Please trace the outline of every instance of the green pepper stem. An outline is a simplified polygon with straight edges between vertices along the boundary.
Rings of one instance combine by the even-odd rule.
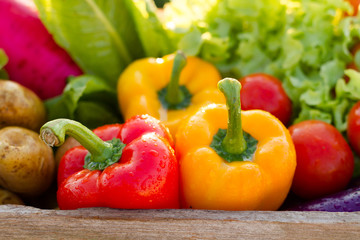
[[[224,95],[226,99],[226,103],[228,111],[228,127],[226,135],[223,140],[222,145],[225,151],[229,153],[235,154],[239,154],[246,150],[247,144],[244,138],[243,134],[241,116],[241,106],[240,95],[241,85],[239,81],[235,79],[229,78],[224,78],[223,80],[219,81],[218,86],[220,90]]]
[[[170,81],[167,87],[167,93],[165,97],[165,99],[169,104],[170,105],[174,105],[178,104],[182,102],[184,98],[184,93],[180,90],[179,85],[180,75],[183,68],[185,67],[186,63],[186,57],[181,51],[177,51],[176,55],[175,55]]]
[[[111,158],[113,154],[113,147],[111,143],[105,142],[96,135],[90,130],[80,123],[69,119],[58,119],[47,122],[43,125],[40,130],[40,134],[41,138],[44,142],[50,146],[59,146],[63,144],[65,140],[66,135],[72,136],[84,147],[90,152],[91,156],[91,160],[95,162],[103,162],[107,159]]]

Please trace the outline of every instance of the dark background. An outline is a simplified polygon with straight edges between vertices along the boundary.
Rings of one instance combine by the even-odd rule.
[[[154,0],[155,3],[157,7],[162,8],[160,7],[164,7],[162,6],[167,2],[169,2],[169,0]]]

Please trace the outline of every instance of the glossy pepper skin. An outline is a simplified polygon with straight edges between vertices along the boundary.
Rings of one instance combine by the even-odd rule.
[[[58,172],[58,184],[57,201],[60,209],[74,209],[88,207],[104,207],[130,209],[165,208],[179,208],[178,163],[173,148],[173,140],[168,130],[158,119],[145,115],[132,117],[122,125],[118,124],[113,124],[100,127],[94,130],[94,135],[89,129],[85,134],[76,132],[78,129],[71,128],[66,133],[77,139],[83,146],[75,147],[67,151],[61,160]],[[121,156],[113,163],[100,170],[88,169],[84,165],[86,155],[90,152],[92,160],[97,152],[87,145],[93,144],[93,136],[99,136],[100,141],[104,140],[119,139],[125,144],[121,152]],[[58,134],[56,126],[60,120],[55,120],[44,125],[41,131],[41,135],[45,142],[51,143],[55,133],[59,146],[63,141],[64,133]],[[82,137],[88,134],[90,143],[84,142]]]
[[[120,110],[125,119],[128,119],[135,115],[142,114],[148,114],[162,121],[169,128],[174,137],[179,124],[183,119],[197,111],[200,106],[210,103],[225,103],[225,99],[221,93],[217,88],[217,83],[221,78],[220,74],[214,66],[196,57],[189,57],[185,58],[181,53],[167,55],[162,58],[147,58],[138,60],[129,65],[124,71],[119,78],[117,87]],[[169,97],[166,101],[177,101],[177,89],[181,86],[185,87],[189,92],[191,96],[188,105],[179,107],[176,109],[172,109],[165,105],[159,98],[158,92],[169,87],[169,85],[173,86],[172,93],[169,93]]]
[[[290,189],[296,165],[296,155],[292,140],[287,129],[279,120],[269,113],[262,110],[256,110],[240,111],[240,104],[231,111],[229,105],[235,102],[240,102],[240,96],[237,100],[227,97],[227,106],[223,104],[211,104],[202,108],[192,116],[182,123],[176,135],[175,147],[180,166],[181,205],[185,208],[229,210],[277,210],[285,199]],[[246,150],[250,145],[248,141],[243,147],[240,136],[248,132],[257,142],[255,151],[249,160],[236,160],[229,162],[222,157],[211,147],[214,137],[219,129],[226,129],[229,136],[233,134],[227,141],[234,144],[233,148],[227,146],[228,152],[241,153],[240,147]],[[229,84],[234,96],[239,89],[232,89],[233,85]],[[240,84],[236,79],[230,79],[232,84]],[[220,80],[219,85],[224,81],[229,79]],[[221,144],[224,146],[226,136]]]

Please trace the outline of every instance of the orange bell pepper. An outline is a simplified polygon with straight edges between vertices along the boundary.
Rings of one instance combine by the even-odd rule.
[[[119,108],[126,121],[134,115],[148,114],[162,121],[174,136],[179,124],[182,120],[196,111],[200,107],[209,103],[225,103],[225,98],[217,88],[217,84],[221,77],[217,69],[211,64],[196,57],[186,57],[179,53],[168,55],[162,58],[146,58],[135,61],[126,68],[119,78],[117,87]]]
[[[286,198],[292,182],[296,165],[296,157],[294,145],[287,129],[278,119],[266,111],[258,110],[241,111],[240,102],[240,91],[241,85],[236,79],[224,79],[219,82],[218,86],[225,96],[227,104],[212,104],[205,106],[181,124],[177,133],[175,147],[180,165],[182,207],[187,208],[227,210],[277,210]]]

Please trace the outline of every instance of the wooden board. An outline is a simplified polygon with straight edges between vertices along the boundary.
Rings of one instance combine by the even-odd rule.
[[[101,208],[91,208],[67,211],[61,210],[44,210],[32,207],[9,205],[2,205],[0,209],[0,239],[270,239],[342,239],[360,239],[360,212],[346,213],[308,212],[266,211],[234,211],[182,210],[124,210]]]

